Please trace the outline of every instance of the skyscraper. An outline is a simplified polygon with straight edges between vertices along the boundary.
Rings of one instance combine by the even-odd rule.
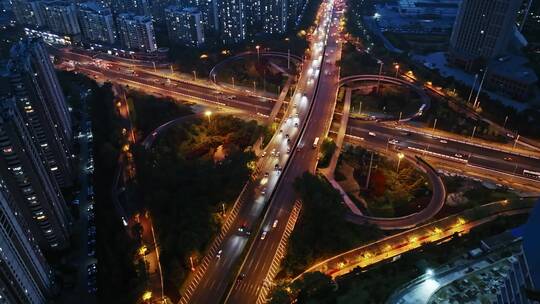
[[[67,209],[58,186],[45,167],[40,156],[39,147],[30,133],[14,97],[4,97],[0,102],[0,151],[2,155],[0,159],[0,177],[5,184],[5,188],[10,195],[14,206],[18,207],[29,226],[32,235],[36,237],[42,249],[55,249],[64,248],[68,243],[68,216]]]
[[[138,16],[132,13],[124,13],[119,15],[117,19],[118,29],[121,44],[126,49],[150,52],[157,50],[157,48],[152,20],[150,16]]]
[[[165,16],[169,38],[172,43],[183,44],[193,46],[201,46],[204,42],[204,37],[202,19],[202,14],[199,9],[193,7],[187,8],[182,8],[179,6],[170,6],[165,11]]]
[[[523,0],[463,0],[461,3],[450,40],[450,61],[467,69],[470,69],[475,61],[481,59],[486,61],[505,54],[514,29],[518,10]]]
[[[0,178],[0,274],[0,303],[7,303],[23,304],[30,303],[45,303],[50,292],[52,272],[45,261],[43,255],[33,239],[26,225],[25,220],[17,206],[15,206],[5,185]]]
[[[72,182],[70,152],[72,133],[71,119],[64,96],[51,61],[43,43],[38,39],[27,39],[14,45],[11,50],[11,59],[8,66],[12,93],[16,100],[25,121],[29,128],[32,139],[40,148],[40,153],[47,168],[61,187],[69,186]]]
[[[244,8],[244,0],[219,0],[218,4],[220,25],[219,31],[222,41],[226,44],[242,42],[246,37],[245,15]]]
[[[288,6],[288,0],[261,0],[262,15],[263,27],[263,31],[268,34],[280,34],[285,33],[287,28]]]
[[[113,17],[111,9],[107,8],[96,2],[85,2],[78,5],[78,17],[84,39],[87,41],[112,44],[116,41],[116,35]]]
[[[12,0],[12,6],[15,17],[18,23],[28,26],[35,27],[35,28],[45,26],[45,18],[43,15],[40,5],[41,0]]]
[[[45,1],[42,2],[45,21],[49,29],[53,32],[57,34],[66,35],[76,35],[80,34],[80,29],[77,17],[76,7],[74,3],[65,1]]]

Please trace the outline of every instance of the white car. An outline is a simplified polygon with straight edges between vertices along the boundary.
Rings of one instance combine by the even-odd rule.
[[[279,220],[275,220],[273,223],[272,227],[275,228],[277,227],[278,221]]]
[[[220,249],[217,253],[216,256],[217,259],[220,259],[222,254],[223,250]]]
[[[261,240],[264,240],[267,234],[267,231],[263,231],[261,235]]]
[[[373,132],[368,132],[368,135],[375,137],[377,135]]]
[[[441,142],[439,143],[447,144],[445,143],[449,143],[445,140],[443,139],[439,141]]]

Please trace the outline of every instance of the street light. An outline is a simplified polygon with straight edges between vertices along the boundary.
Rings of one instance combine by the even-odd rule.
[[[381,78],[383,65],[384,64],[383,61],[379,60],[377,60],[378,64],[380,65],[379,70],[379,75],[377,83],[377,94],[379,94],[379,90]]]
[[[397,154],[398,160],[398,162],[396,172],[399,172],[399,168],[401,160],[403,159],[405,155],[404,154],[400,152],[400,153]]]
[[[192,72],[194,76],[194,80],[197,81],[197,77],[196,72],[194,69]]]
[[[398,76],[400,66],[397,64],[395,66],[396,71],[395,78],[399,77]]]
[[[257,46],[255,47],[257,52],[257,60],[259,63],[260,59],[260,47],[259,45],[255,45]]]
[[[205,115],[208,119],[208,120],[209,126],[211,122],[211,118],[212,112],[210,110],[206,110],[208,111],[205,111]]]

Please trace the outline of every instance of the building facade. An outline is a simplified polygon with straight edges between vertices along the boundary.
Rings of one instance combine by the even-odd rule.
[[[119,38],[122,46],[127,49],[148,52],[153,52],[157,50],[157,46],[155,38],[154,28],[152,22],[152,18],[149,16],[141,16],[130,13],[123,13],[118,16],[117,21]]]
[[[8,303],[23,304],[30,303],[35,304],[45,303],[50,292],[52,281],[51,282],[52,273],[35,241],[29,231],[24,218],[18,208],[14,203],[3,181],[0,178],[0,291],[0,303]]]
[[[113,17],[111,9],[107,8],[96,2],[85,2],[78,5],[78,18],[82,33],[85,41],[95,42],[107,44],[114,44],[116,40],[116,34]]]
[[[263,32],[269,34],[280,34],[285,33],[287,29],[288,17],[288,0],[261,0]]]
[[[200,46],[205,42],[202,18],[202,14],[200,10],[194,7],[182,8],[179,6],[170,6],[165,11],[165,16],[168,33],[170,41],[177,44],[183,44],[196,47]]]
[[[194,7],[198,8],[202,15],[202,21],[204,30],[208,32],[211,31],[217,31],[219,28],[219,16],[217,0],[186,0],[179,2],[182,7]]]
[[[111,6],[115,14],[126,13],[132,13],[136,15],[151,15],[151,12],[150,8],[151,6],[148,0],[111,0]]]
[[[71,142],[73,134],[70,114],[60,85],[51,61],[43,43],[38,39],[28,39],[15,44],[12,48],[10,61],[8,65],[10,82],[12,95],[16,98],[17,104],[20,108],[26,123],[29,127],[32,138],[40,148],[40,153],[47,168],[61,188],[72,185],[72,168],[70,156]]]
[[[219,32],[223,43],[226,44],[238,43],[244,41],[246,38],[246,32],[244,0],[220,0],[218,3],[220,25]]]
[[[33,140],[19,108],[16,104],[16,99],[12,97],[2,99],[0,107],[0,151],[3,155],[0,159],[0,176],[5,183],[5,187],[10,194],[14,205],[19,207],[23,216],[28,224],[33,235],[43,250],[54,250],[64,248],[68,245],[69,238],[68,233],[68,211],[59,188],[43,163],[39,153],[40,146]]]
[[[43,10],[46,22],[48,29],[54,33],[64,35],[80,35],[80,28],[77,17],[77,12],[75,4],[73,2],[63,1],[45,1],[40,4],[43,6]]]
[[[36,28],[45,26],[45,17],[44,17],[41,9],[40,0],[12,0],[12,9],[16,19],[18,23]]]
[[[460,5],[451,36],[449,53],[451,62],[466,69],[471,69],[475,62],[479,60],[487,61],[494,58],[505,55],[507,51],[509,43],[514,31],[517,14],[522,1],[520,0],[463,0]]]

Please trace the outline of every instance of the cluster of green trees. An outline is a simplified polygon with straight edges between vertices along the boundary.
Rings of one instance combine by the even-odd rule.
[[[332,157],[334,153],[337,148],[336,143],[331,138],[327,137],[327,139],[326,137],[321,145],[320,154],[321,154],[320,159],[318,165],[318,167],[322,168],[326,168],[329,164]]]
[[[171,98],[161,98],[144,94],[138,91],[129,91],[127,98],[130,105],[130,116],[133,122],[137,127],[137,131],[140,136],[138,137],[144,137],[160,125],[166,122],[192,113],[190,106],[186,104],[177,101]]]
[[[426,176],[421,172],[404,160],[400,161],[399,171],[397,171],[397,157],[393,160],[389,159],[382,155],[367,150],[361,147],[348,146],[342,156],[341,161],[346,162],[354,168],[354,177],[359,185],[365,185],[370,164],[371,153],[375,153],[374,155],[370,179],[368,189],[362,192],[366,200],[369,214],[373,216],[387,217],[402,216],[418,211],[417,206],[418,202],[427,203],[431,195],[431,191]]]
[[[374,85],[369,93],[365,95],[361,95],[355,92],[352,96],[351,105],[351,113],[354,109],[356,111],[380,113],[398,118],[401,111],[404,118],[417,112],[421,106],[422,101],[416,92],[409,88],[396,85],[385,84],[381,84],[379,93],[377,93],[377,87]]]
[[[249,164],[256,156],[248,149],[265,130],[254,121],[247,122],[231,116],[212,116],[210,121],[206,118],[199,120],[192,124],[179,125],[170,129],[161,137],[150,151],[139,149],[135,153],[138,181],[139,196],[153,218],[161,249],[161,262],[163,267],[166,293],[174,301],[178,300],[180,287],[190,269],[190,256],[197,262],[211,238],[219,231],[221,216],[222,204],[232,205],[251,172]],[[227,155],[225,160],[214,162],[214,153],[220,145]]]
[[[355,225],[345,220],[347,209],[342,203],[342,199],[338,191],[331,186],[323,177],[306,172],[294,181],[294,186],[301,198],[303,203],[301,215],[291,236],[288,243],[287,253],[282,264],[283,268],[282,275],[291,276],[298,274],[317,261],[381,236],[381,232],[376,227]]]

